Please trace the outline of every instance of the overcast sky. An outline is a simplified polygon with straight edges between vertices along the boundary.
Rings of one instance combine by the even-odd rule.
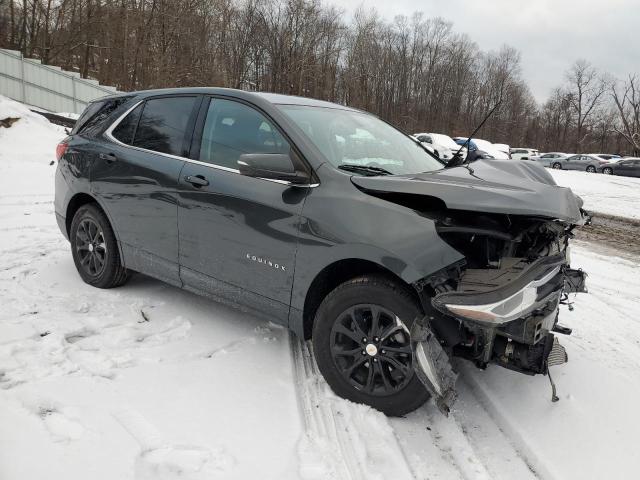
[[[350,16],[360,4],[365,8],[375,8],[381,16],[388,20],[397,15],[410,15],[415,11],[421,11],[428,17],[439,16],[453,22],[454,31],[467,34],[484,50],[496,50],[506,43],[518,49],[521,53],[523,74],[537,100],[542,102],[547,98],[551,90],[563,82],[564,73],[577,58],[584,58],[598,68],[621,78],[634,71],[640,73],[640,0],[413,0],[323,0],[328,4],[342,7]]]

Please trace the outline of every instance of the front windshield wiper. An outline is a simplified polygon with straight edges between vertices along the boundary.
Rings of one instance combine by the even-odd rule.
[[[373,166],[350,164],[341,164],[336,168],[343,170],[351,172],[360,173],[371,176],[380,175],[391,175],[393,173],[383,168]]]

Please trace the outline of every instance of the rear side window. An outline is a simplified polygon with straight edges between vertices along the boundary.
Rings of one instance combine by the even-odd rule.
[[[220,99],[213,99],[209,106],[203,131],[200,149],[200,161],[238,170],[237,162],[241,154],[250,153],[289,153],[290,149],[289,144],[270,121],[262,114],[250,107],[237,102]]]
[[[134,136],[132,145],[157,152],[181,156],[183,155],[183,143],[188,122],[197,97],[170,97],[168,98],[152,99],[146,101]]]
[[[114,129],[112,133],[113,137],[122,142],[131,145],[133,142],[134,135],[136,130],[142,109],[143,105],[139,105],[126,116]]]
[[[125,96],[96,101],[89,104],[77,121],[71,133],[74,134],[84,134],[91,135],[96,133],[103,127],[105,122],[115,110],[131,98],[130,96]]]

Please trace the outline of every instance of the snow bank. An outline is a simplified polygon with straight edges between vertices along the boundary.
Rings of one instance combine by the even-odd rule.
[[[52,478],[73,480],[182,479],[294,479],[298,477],[297,445],[301,434],[287,332],[179,289],[137,275],[122,289],[98,290],[83,283],[75,270],[68,243],[57,228],[53,208],[55,146],[65,135],[64,130],[16,103],[0,97],[0,118],[21,117],[10,129],[0,128],[0,435],[0,476],[3,480]]]
[[[604,175],[575,171],[569,171],[548,169],[559,185],[569,187],[584,200],[585,204],[584,208],[588,211],[636,219],[640,219],[640,178]]]

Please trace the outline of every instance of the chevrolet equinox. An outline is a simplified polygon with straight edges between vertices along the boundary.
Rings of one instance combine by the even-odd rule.
[[[304,98],[215,88],[185,88],[126,93],[103,98],[90,103],[67,138],[57,146],[55,211],[59,227],[70,242],[73,259],[83,281],[100,289],[122,286],[133,271],[243,309],[292,330],[302,339],[311,339],[318,367],[333,390],[344,398],[369,405],[390,415],[402,415],[420,406],[431,396],[445,414],[455,399],[453,357],[463,358],[481,368],[493,363],[525,374],[549,374],[549,367],[568,360],[554,333],[568,334],[572,331],[558,323],[559,306],[570,292],[584,291],[584,272],[570,268],[568,242],[575,227],[589,222],[580,198],[556,184],[547,171],[537,163],[493,160],[440,162],[413,139],[371,114],[336,104]]]

